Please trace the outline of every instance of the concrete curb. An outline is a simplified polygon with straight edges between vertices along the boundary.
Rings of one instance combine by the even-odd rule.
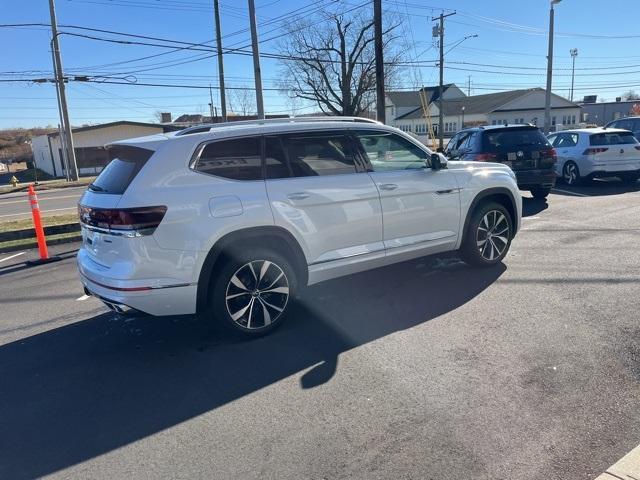
[[[33,242],[26,243],[9,247],[0,247],[0,253],[6,253],[30,249],[37,247],[37,242],[34,238]],[[79,232],[78,235],[74,235],[66,238],[46,240],[48,246],[56,245],[73,242],[77,242],[83,238]]]
[[[35,238],[35,232],[34,228],[28,228],[30,229],[17,230],[5,232],[0,232],[0,242],[26,239],[31,238]],[[53,235],[80,231],[80,226],[77,222],[75,223],[63,224],[44,227],[45,235]]]
[[[640,444],[623,457],[594,480],[640,480]]]

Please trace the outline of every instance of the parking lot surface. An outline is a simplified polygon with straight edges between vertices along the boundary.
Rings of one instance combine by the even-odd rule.
[[[271,336],[251,341],[233,339],[191,317],[120,318],[92,298],[83,299],[72,253],[62,253],[63,261],[27,268],[19,257],[0,262],[0,478],[163,478],[554,479],[594,478],[639,443],[640,347],[640,184],[630,187],[611,182],[596,182],[581,188],[559,188],[546,203],[525,198],[523,226],[502,266],[487,270],[473,270],[450,256],[421,259],[312,286],[288,323]]]

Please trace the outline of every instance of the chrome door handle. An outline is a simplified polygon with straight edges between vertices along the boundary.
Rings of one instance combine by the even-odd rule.
[[[310,194],[306,192],[296,192],[288,194],[287,193],[287,198],[291,200],[302,200],[307,198],[311,195]]]
[[[380,191],[381,190],[390,191],[398,188],[398,186],[399,185],[390,183],[388,184],[379,184]]]

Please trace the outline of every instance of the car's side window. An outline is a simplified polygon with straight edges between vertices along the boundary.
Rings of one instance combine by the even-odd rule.
[[[554,147],[561,148],[570,148],[576,146],[578,139],[578,135],[576,134],[563,133],[558,135],[557,140],[553,145]]]
[[[559,135],[555,134],[557,135],[552,135],[548,136],[548,140],[550,144],[554,147],[555,147],[559,139]]]
[[[455,145],[456,145],[461,134],[455,134],[449,141],[446,147],[444,152],[446,156],[450,156],[455,149]]]
[[[262,180],[261,143],[260,137],[246,137],[227,140],[216,141],[205,145],[193,167],[195,171],[226,178],[237,180]]]
[[[408,140],[396,134],[383,131],[359,131],[355,135],[360,142],[369,162],[375,171],[403,170],[404,169],[420,169],[425,167],[428,154],[416,145]]]
[[[356,173],[355,157],[350,138],[342,133],[324,132],[307,132],[287,135],[281,137],[287,169],[279,168],[280,174],[276,174],[276,169],[269,166],[277,163],[282,164],[282,157],[278,160],[277,146],[270,143],[267,161],[267,178],[276,178],[318,176]]]
[[[265,139],[265,156],[266,179],[286,178],[294,176],[286,157],[280,137],[274,136],[267,136]]]

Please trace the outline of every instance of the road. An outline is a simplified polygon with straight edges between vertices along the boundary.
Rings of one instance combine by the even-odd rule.
[[[43,215],[65,214],[72,213],[77,210],[77,202],[87,187],[78,187],[47,190],[37,192],[40,208]],[[31,213],[26,192],[18,192],[14,193],[0,195],[0,221],[15,220],[29,217]]]
[[[270,336],[249,342],[232,339],[189,316],[123,319],[109,312],[93,298],[83,300],[71,252],[60,262],[29,268],[17,263],[33,253],[7,260],[8,254],[0,256],[0,478],[29,479],[48,475],[52,478],[221,479],[592,479],[639,443],[640,347],[639,305],[640,267],[640,187],[594,186],[551,194],[548,203],[526,199],[524,225],[503,265],[489,270],[472,270],[451,257],[426,258],[312,286],[287,325]]]

